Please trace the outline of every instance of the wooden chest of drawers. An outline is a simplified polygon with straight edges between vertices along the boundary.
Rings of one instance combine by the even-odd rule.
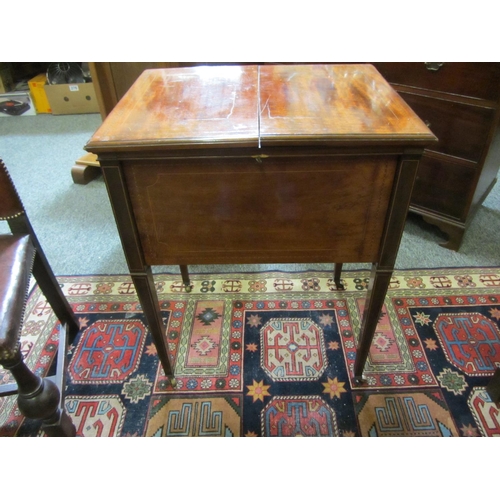
[[[459,249],[464,233],[476,210],[494,185],[500,164],[500,63],[375,63],[376,67],[413,109],[426,123],[440,141],[426,150],[420,163],[411,203],[410,210],[423,216],[424,220],[437,226],[448,235],[448,240],[441,245],[454,250]]]

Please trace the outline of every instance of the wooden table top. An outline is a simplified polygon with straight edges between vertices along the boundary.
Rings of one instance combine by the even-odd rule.
[[[422,147],[437,140],[426,126],[371,64],[319,65],[207,66],[145,70],[109,115],[88,143],[86,149],[93,152],[117,152],[140,148],[173,149],[181,148],[250,147],[315,144],[329,145],[390,144]]]

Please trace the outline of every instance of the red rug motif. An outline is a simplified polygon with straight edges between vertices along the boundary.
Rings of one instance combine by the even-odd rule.
[[[371,348],[361,387],[352,384],[354,358],[368,281],[368,271],[347,271],[343,273],[344,291],[337,291],[331,273],[321,272],[193,275],[194,291],[185,293],[179,275],[156,275],[155,280],[177,382],[175,391],[166,381],[130,278],[125,276],[59,277],[60,284],[78,317],[82,329],[70,349],[65,406],[80,436],[343,436],[500,436],[500,408],[490,400],[485,388],[500,363],[500,268],[401,271],[394,274]],[[22,349],[28,365],[38,374],[45,375],[57,349],[59,325],[36,286],[28,302],[22,338]],[[39,436],[39,425],[20,416],[14,396],[0,399],[0,436]],[[12,382],[8,372],[0,371],[0,383]]]

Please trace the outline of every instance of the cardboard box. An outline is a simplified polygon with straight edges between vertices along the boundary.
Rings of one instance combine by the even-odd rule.
[[[46,79],[46,75],[42,73],[33,78],[28,82],[30,93],[36,109],[36,113],[52,113],[52,112],[45,90],[46,85],[47,81]]]
[[[0,63],[0,95],[11,91],[14,87],[14,83],[12,73],[10,67],[4,63]]]
[[[16,118],[22,116],[36,115],[36,109],[31,99],[30,92],[13,92],[0,95],[0,117],[11,117]]]
[[[81,83],[77,84],[45,85],[45,91],[53,114],[57,115],[64,114],[72,114],[95,113],[99,113],[99,107],[94,88],[93,83]]]

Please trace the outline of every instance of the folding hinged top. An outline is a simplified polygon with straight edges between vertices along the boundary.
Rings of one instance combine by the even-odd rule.
[[[125,151],[137,148],[175,149],[179,148],[252,147],[288,145],[322,144],[327,145],[390,144],[424,146],[437,140],[434,135],[371,64],[315,64],[314,65],[208,66],[146,70],[116,106],[86,146],[90,152]]]

